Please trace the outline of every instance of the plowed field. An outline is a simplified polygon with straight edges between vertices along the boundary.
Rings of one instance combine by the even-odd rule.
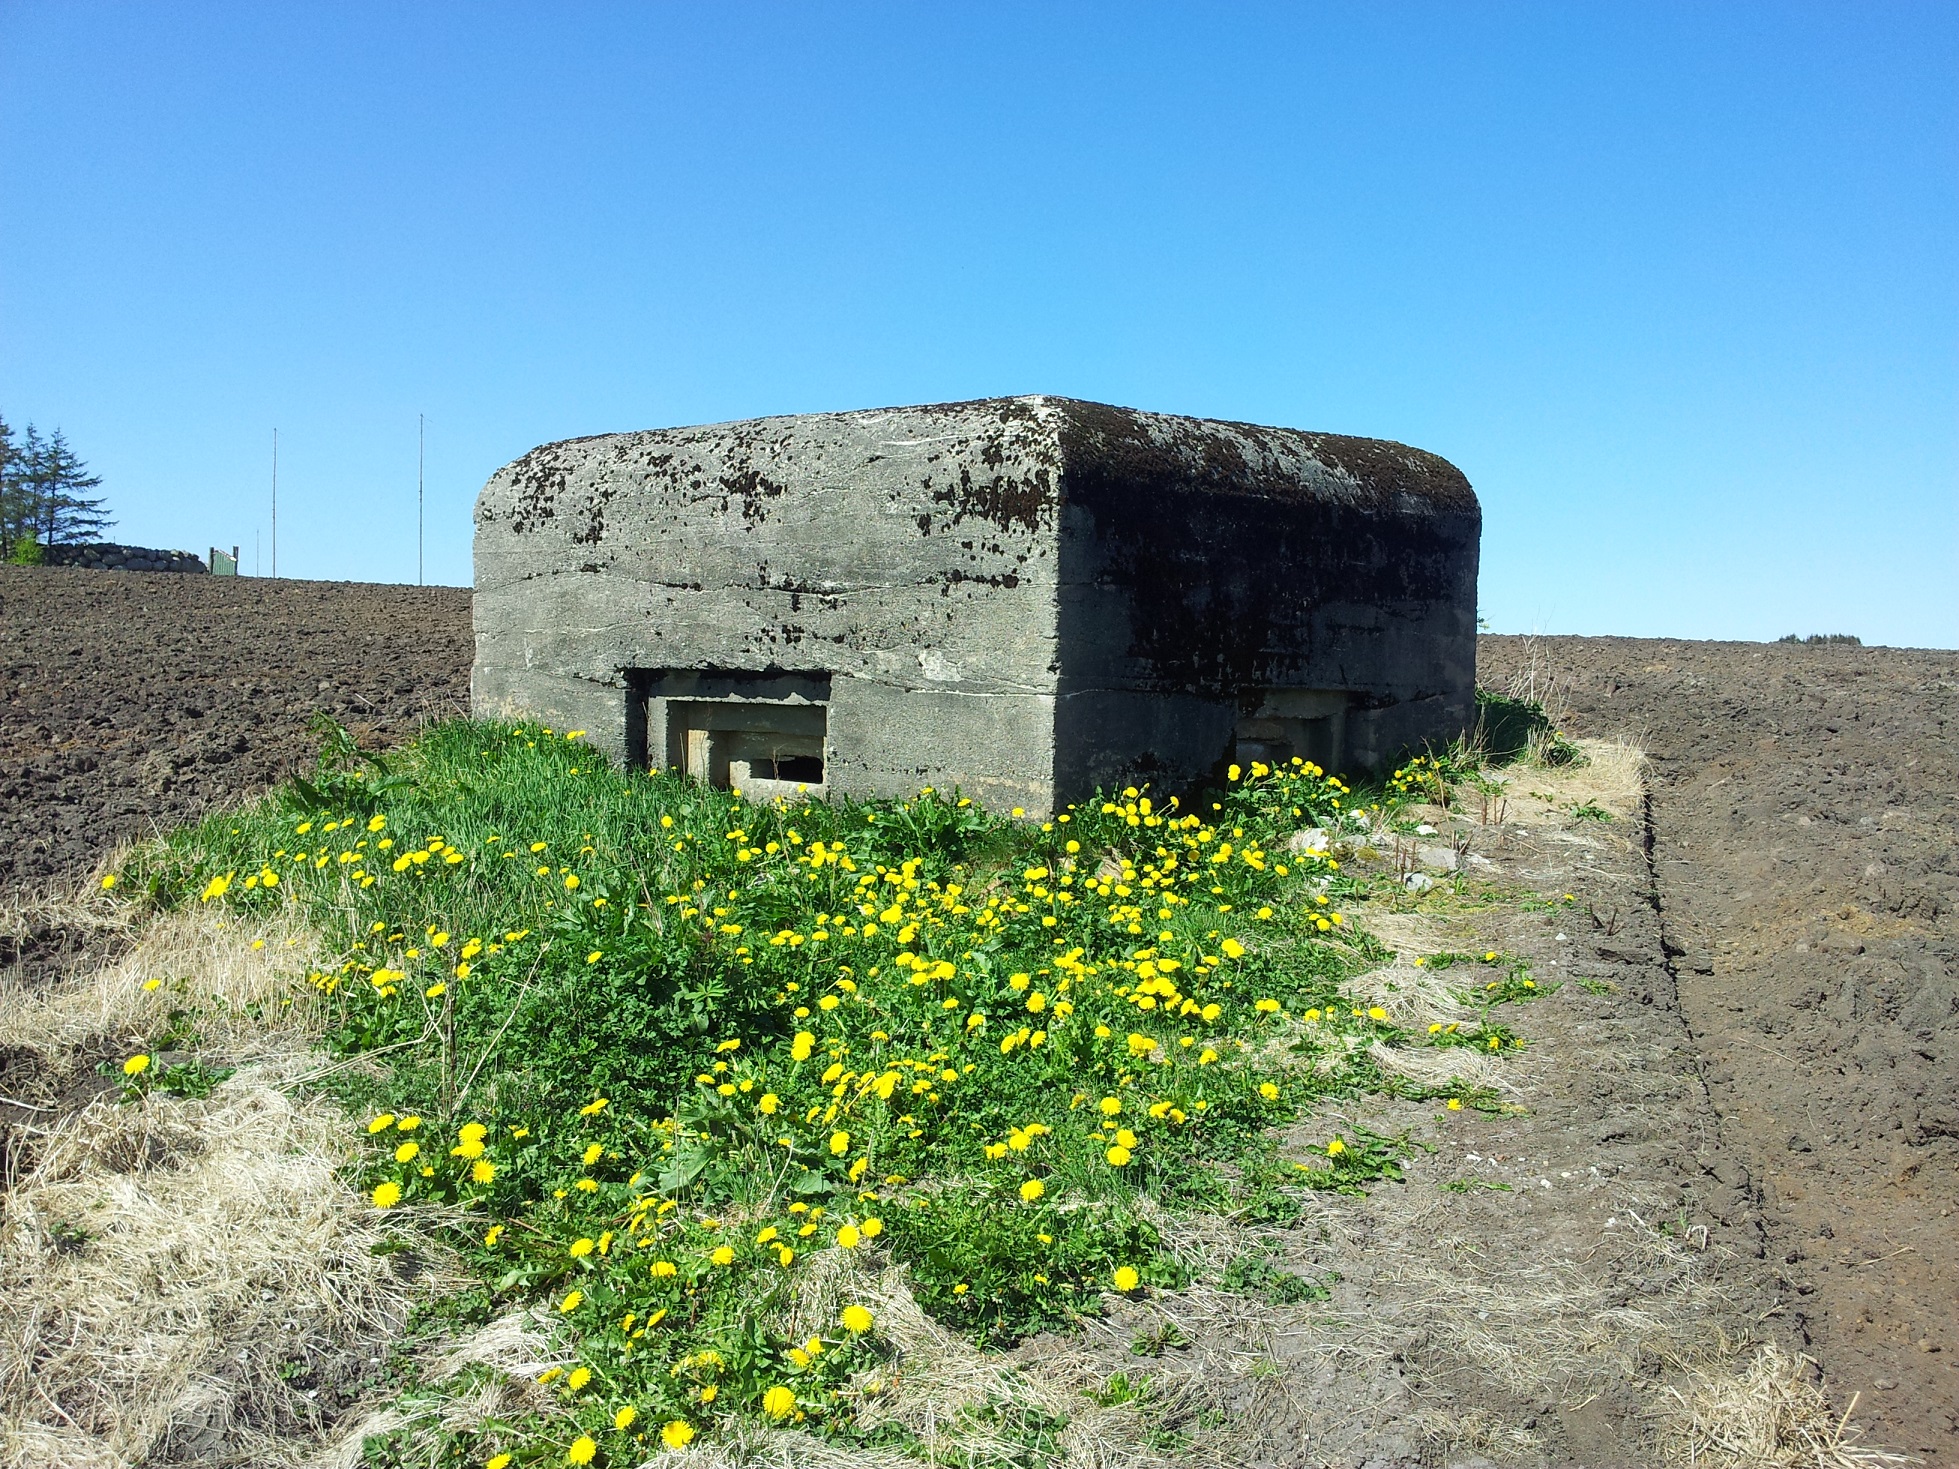
[[[469,590],[50,568],[0,567],[0,892],[88,872],[116,843],[168,826],[276,780],[308,760],[318,747],[306,724],[322,709],[360,733],[364,744],[386,744],[412,733],[422,720],[466,708],[471,645]],[[28,938],[22,959],[51,958],[76,936],[51,932]]]
[[[1753,1207],[1784,1290],[1783,1313],[1807,1340],[1840,1403],[1856,1392],[1870,1442],[1959,1463],[1959,1083],[1959,662],[1953,652],[1601,639],[1488,639],[1482,649],[1483,681],[1498,687],[1535,678],[1578,735],[1635,735],[1653,755],[1648,852],[1661,929],[1698,1065],[1715,1106],[1724,1186]],[[311,757],[307,720],[322,708],[377,744],[466,705],[471,645],[468,591],[8,567],[0,575],[0,889],[18,893],[88,872],[107,848],[266,785]],[[58,960],[62,934],[29,935],[13,958],[33,966]]]
[[[1872,1440],[1944,1463],[1959,1462],[1959,1037],[1959,654],[1943,651],[1589,638],[1485,638],[1479,653],[1481,681],[1494,687],[1535,678],[1579,734],[1633,733],[1650,751],[1654,881],[1682,1008],[1718,1116],[1721,1149],[1745,1167],[1794,1316],[1842,1401],[1855,1391]]]

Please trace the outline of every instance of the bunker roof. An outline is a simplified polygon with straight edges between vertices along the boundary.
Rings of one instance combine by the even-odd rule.
[[[519,532],[536,519],[549,519],[571,473],[631,466],[637,460],[698,446],[726,469],[743,460],[750,466],[745,484],[723,477],[720,487],[760,500],[782,492],[767,474],[768,463],[890,434],[892,449],[917,451],[928,439],[947,456],[1008,470],[966,490],[976,501],[957,508],[1000,523],[1034,529],[1061,500],[1113,501],[1167,491],[1339,505],[1348,509],[1410,516],[1479,514],[1477,499],[1462,471],[1435,454],[1391,441],[1165,414],[1045,394],[938,404],[784,416],[588,437],[545,444],[511,465],[486,487],[484,508],[509,514]]]

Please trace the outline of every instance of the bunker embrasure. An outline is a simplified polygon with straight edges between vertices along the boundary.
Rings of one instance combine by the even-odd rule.
[[[1444,459],[1395,443],[1147,413],[1052,397],[1023,397],[606,435],[543,446],[494,475],[476,505],[473,707],[580,727],[615,760],[677,769],[755,794],[904,795],[928,784],[1041,815],[1104,786],[1141,778],[1173,791],[1217,777],[1231,761],[1309,759],[1331,770],[1367,770],[1472,726],[1479,507],[1466,478]]]

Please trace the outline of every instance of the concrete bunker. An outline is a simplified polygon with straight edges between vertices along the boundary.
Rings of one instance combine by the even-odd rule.
[[[474,706],[480,714],[526,714],[582,729],[615,760],[684,772],[756,795],[906,795],[927,784],[1043,814],[1106,786],[1144,777],[1169,792],[1218,777],[1229,762],[1308,760],[1330,770],[1373,770],[1410,748],[1460,735],[1472,724],[1479,506],[1464,476],[1440,458],[1395,443],[1138,412],[1047,396],[654,430],[546,444],[496,474],[477,502]]]

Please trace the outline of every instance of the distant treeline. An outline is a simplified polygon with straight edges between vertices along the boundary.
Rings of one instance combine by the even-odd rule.
[[[105,499],[90,494],[102,484],[100,476],[92,475],[58,428],[44,436],[31,423],[19,434],[0,416],[0,559],[38,564],[46,547],[99,540],[102,531],[115,522],[105,511]]]

